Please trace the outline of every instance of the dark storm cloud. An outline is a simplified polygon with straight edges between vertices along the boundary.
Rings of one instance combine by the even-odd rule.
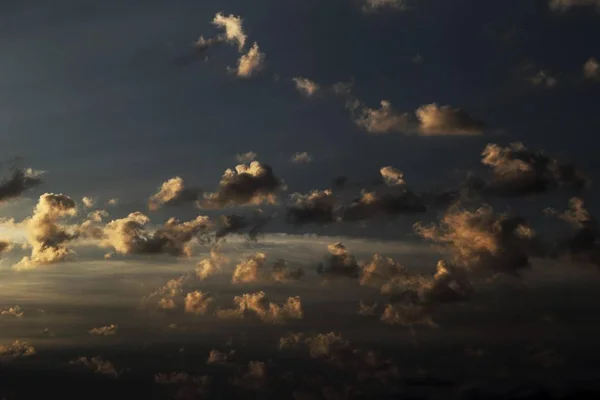
[[[0,183],[0,202],[16,198],[20,196],[27,191],[41,184],[42,180],[40,177],[40,172],[30,169],[25,169],[15,168],[12,173],[12,175],[8,178],[3,179]]]

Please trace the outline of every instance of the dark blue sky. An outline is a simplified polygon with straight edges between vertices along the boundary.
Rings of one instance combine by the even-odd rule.
[[[600,57],[595,37],[600,37],[599,13],[590,7],[577,7],[563,13],[550,10],[547,1],[515,1],[433,0],[413,1],[412,11],[363,14],[360,2],[348,0],[181,1],[105,1],[59,0],[4,4],[0,9],[0,42],[2,50],[0,81],[0,147],[3,159],[22,155],[28,164],[47,171],[47,183],[37,191],[63,192],[75,197],[91,195],[143,202],[162,181],[176,175],[209,191],[215,188],[224,169],[236,166],[235,153],[255,151],[260,162],[269,163],[294,192],[327,187],[332,177],[343,174],[358,179],[375,175],[381,166],[392,165],[405,172],[407,182],[418,187],[439,186],[456,177],[455,170],[479,168],[480,152],[488,141],[506,144],[514,140],[581,163],[591,177],[598,168],[596,158],[600,85],[584,81],[581,67],[589,57]],[[296,91],[290,78],[303,75],[326,87],[336,82],[354,80],[354,94],[370,107],[378,107],[380,99],[389,99],[398,110],[412,111],[426,103],[461,107],[490,126],[490,132],[480,137],[412,137],[399,134],[372,136],[356,127],[339,99],[328,97],[308,99]],[[211,49],[209,61],[180,65],[175,60],[190,53],[198,35],[214,36],[218,31],[210,22],[218,11],[242,16],[250,44],[256,40],[267,57],[263,73],[249,79],[239,79],[225,70],[239,57],[233,45]],[[526,80],[542,68],[559,80],[555,88],[535,87]],[[304,167],[289,163],[289,156],[300,151],[310,152],[315,162]],[[410,60],[419,53],[424,61],[418,66]]]

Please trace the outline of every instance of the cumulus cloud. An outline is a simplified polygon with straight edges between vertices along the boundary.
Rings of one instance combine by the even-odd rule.
[[[17,340],[9,345],[0,345],[0,360],[5,362],[6,361],[11,361],[17,358],[31,356],[36,354],[35,348],[27,343]]]
[[[91,330],[87,332],[92,335],[103,336],[115,336],[118,330],[118,325],[112,324],[110,325],[91,329]]]
[[[221,266],[223,262],[227,261],[227,258],[220,253],[220,249],[217,247],[213,247],[210,251],[210,256],[200,261],[197,265],[195,271],[197,279],[203,280],[211,276],[215,275],[221,271]]]
[[[262,320],[266,322],[277,323],[282,323],[289,319],[301,319],[303,316],[303,312],[300,299],[299,297],[289,297],[286,302],[282,305],[270,302],[264,291],[246,294],[234,297],[234,303],[236,307],[232,309],[217,310],[217,315],[221,318],[245,318],[246,315],[253,314],[257,316]]]
[[[24,312],[20,306],[17,305],[13,307],[8,307],[3,309],[0,311],[0,315],[5,316],[13,316],[19,318],[23,317],[24,313]]]
[[[186,275],[169,280],[165,285],[158,288],[144,299],[146,303],[155,304],[160,309],[173,309],[177,307],[176,303],[177,299],[183,292],[183,286],[190,280],[190,276]]]
[[[323,191],[315,190],[307,194],[293,193],[290,197],[290,203],[288,204],[286,218],[287,222],[297,225],[301,225],[309,223],[318,223],[325,224],[334,222],[334,210],[337,204],[337,200],[332,191],[328,189]]]
[[[299,164],[306,164],[312,162],[312,157],[306,152],[299,152],[292,156],[290,160],[292,163]]]
[[[118,377],[119,373],[114,365],[110,362],[100,357],[80,357],[70,362],[71,365],[79,365],[91,370],[96,373],[100,374],[114,377]]]
[[[424,136],[457,135],[476,135],[481,134],[485,125],[471,116],[464,110],[446,105],[441,107],[434,103],[421,106],[415,112],[415,117],[408,113],[396,110],[388,100],[381,100],[379,109],[374,109],[362,106],[358,116],[354,121],[358,126],[373,134],[386,134],[390,133],[417,134]],[[360,102],[356,103],[352,109],[360,108]]]
[[[232,279],[232,283],[244,283],[255,282],[259,280],[259,276],[262,269],[265,263],[266,258],[266,254],[259,252],[243,261],[238,264],[237,265],[233,273]]]
[[[234,385],[242,387],[248,390],[258,390],[263,388],[267,383],[268,374],[267,371],[267,367],[264,362],[256,361],[251,361],[248,363],[248,367],[247,371],[240,376],[235,377],[231,380]]]
[[[325,262],[318,265],[317,269],[317,273],[328,279],[340,277],[346,277],[355,279],[359,277],[360,272],[360,268],[355,258],[342,243],[337,242],[332,244],[328,245],[328,253],[325,257]]]
[[[561,240],[557,247],[558,255],[566,254],[576,261],[583,262],[588,262],[596,265],[600,265],[600,243],[599,245],[600,231],[596,218],[588,211],[583,200],[576,197],[570,199],[568,209],[562,213],[552,209],[545,210],[548,213],[557,216],[571,225],[575,231],[566,238]]]
[[[396,186],[382,190],[368,192],[363,190],[361,197],[356,199],[348,206],[343,209],[341,218],[345,221],[355,221],[362,220],[374,217],[378,215],[392,215],[424,213],[427,209],[422,198],[415,194],[403,185],[396,185]]]
[[[434,103],[422,106],[416,110],[416,116],[420,123],[419,128],[420,134],[425,136],[442,135],[476,135],[481,134],[484,127],[483,123],[473,118],[465,111],[459,108],[453,108],[447,105],[443,106],[439,106]]]
[[[196,52],[201,53],[205,51],[209,48],[215,45],[221,44],[227,40],[225,36],[221,35],[216,37],[206,39],[201,35],[198,39],[194,44],[194,45]]]
[[[198,206],[205,208],[211,208],[218,209],[230,206],[257,205],[264,203],[272,204],[276,203],[276,196],[277,192],[281,187],[281,182],[274,174],[270,166],[254,161],[248,165],[244,164],[237,165],[235,170],[230,169],[226,170],[222,177],[216,192],[205,195],[204,199],[199,201]]]
[[[235,351],[233,350],[227,353],[222,352],[218,350],[211,350],[208,357],[207,364],[221,364],[226,363],[233,360],[233,359],[235,355]]]
[[[519,196],[545,192],[558,187],[571,186],[579,189],[587,186],[588,180],[575,164],[564,162],[546,155],[542,152],[526,149],[522,143],[513,143],[505,148],[495,144],[488,144],[482,153],[482,163],[492,169],[493,176],[485,190],[497,195],[510,196]]]
[[[148,206],[151,211],[155,211],[164,205],[171,206],[181,205],[181,204],[194,202],[198,199],[202,192],[200,189],[188,188],[185,187],[183,179],[179,177],[175,177],[168,180],[162,184],[157,193],[153,194],[148,201]]]
[[[257,156],[258,155],[254,152],[250,151],[249,152],[237,154],[236,156],[236,160],[240,163],[249,163],[255,160]]]
[[[379,109],[363,108],[359,116],[355,121],[357,125],[361,127],[370,133],[377,134],[385,134],[393,132],[399,132],[404,133],[408,131],[409,117],[409,113],[401,113],[393,108],[391,102],[387,100],[381,100]]]
[[[253,214],[252,219],[234,214],[230,215],[221,216],[220,220],[220,224],[215,233],[215,238],[217,242],[222,239],[231,234],[238,234],[243,235],[247,233],[249,240],[256,241],[261,233],[262,228],[267,224],[268,218],[262,216],[262,212],[259,210]]]
[[[595,58],[591,57],[584,63],[583,68],[583,73],[585,78],[590,79],[596,79],[600,78],[600,64]]]
[[[214,299],[211,294],[199,291],[195,291],[187,294],[185,301],[185,312],[190,313],[197,315],[203,315],[207,313],[214,303]]]
[[[388,304],[385,308],[381,320],[383,322],[390,325],[399,325],[411,327],[417,325],[425,325],[433,327],[437,327],[437,324],[435,323],[425,307],[416,305],[396,304]]]
[[[8,241],[0,239],[0,254],[12,250],[12,243]]]
[[[528,79],[535,86],[543,86],[549,88],[555,87],[558,83],[557,79],[549,74],[546,70],[541,70],[536,74]]]
[[[380,169],[380,173],[385,182],[388,186],[392,186],[403,185],[405,184],[403,172],[400,171],[395,168],[390,166],[387,166]]]
[[[371,316],[375,315],[377,307],[377,303],[370,305],[365,304],[363,301],[360,301],[358,308],[358,314],[362,316]]]
[[[279,259],[273,263],[270,275],[270,280],[277,282],[284,283],[295,281],[299,280],[304,274],[303,269],[299,268],[292,268],[287,265],[286,261],[282,259]]]
[[[266,56],[265,53],[262,53],[256,41],[246,54],[242,54],[238,60],[237,67],[237,76],[245,78],[249,77],[259,72],[263,69]]]
[[[295,84],[297,90],[302,93],[309,97],[315,94],[320,88],[318,84],[311,80],[303,77],[296,77],[292,79]]]
[[[42,183],[42,179],[40,177],[42,172],[34,170],[30,168],[25,169],[15,168],[12,173],[12,175],[8,178],[3,179],[0,183],[0,202],[19,197],[24,193]]]
[[[495,213],[491,207],[484,206],[474,211],[462,209],[458,206],[452,206],[446,213],[438,225],[424,226],[420,223],[415,224],[415,231],[422,237],[448,246],[453,258],[452,263],[459,267],[469,270],[489,270],[517,275],[519,270],[530,266],[529,255],[538,253],[537,244],[535,238],[535,232],[528,226],[524,218]]]
[[[91,208],[94,206],[95,202],[93,198],[85,196],[85,197],[82,198],[82,202],[85,208]]]
[[[231,14],[227,16],[220,12],[215,15],[212,23],[218,27],[225,29],[225,36],[226,40],[232,42],[237,43],[239,52],[241,52],[245,46],[247,36],[244,31],[243,26],[243,20],[241,17],[237,16]]]
[[[308,349],[309,355],[313,358],[327,358],[338,352],[347,350],[349,347],[349,342],[343,338],[341,334],[336,332],[331,332],[324,334],[320,333],[315,335],[306,335],[302,333],[293,333],[281,338],[279,342],[279,350],[292,349],[300,347]]]
[[[549,0],[549,5],[552,10],[559,11],[566,11],[572,7],[585,6],[593,6],[600,7],[600,0]]]
[[[34,210],[33,216],[27,219],[20,224],[26,229],[29,243],[32,248],[31,256],[25,257],[13,267],[16,269],[27,269],[34,268],[39,265],[49,264],[62,261],[75,253],[64,245],[77,237],[68,231],[68,229],[60,224],[59,220],[66,217],[74,217],[77,213],[76,203],[68,196],[61,194],[44,193],[40,198]]]
[[[205,216],[199,216],[194,220],[183,222],[171,217],[164,225],[153,231],[149,231],[146,226],[151,220],[141,212],[134,212],[124,218],[114,220],[108,223],[104,229],[104,236],[100,246],[107,248],[113,248],[117,253],[124,254],[167,254],[175,256],[190,256],[192,251],[191,241],[206,231],[210,226],[210,219]]]

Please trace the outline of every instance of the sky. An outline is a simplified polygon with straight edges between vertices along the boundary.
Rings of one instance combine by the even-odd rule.
[[[473,0],[221,0],[136,1],[36,0],[0,5],[0,176],[0,396],[8,400],[34,397],[23,382],[29,379],[68,399],[78,392],[61,386],[61,379],[72,379],[105,388],[89,396],[168,398],[255,398],[329,399],[392,398],[400,393],[417,398],[511,398],[524,389],[553,398],[594,387],[595,367],[585,368],[598,325],[594,292],[600,261],[596,175],[600,173],[595,132],[600,129],[600,51],[593,38],[600,36],[600,2],[594,0],[477,1]],[[211,350],[223,352],[224,361],[206,364]],[[299,333],[293,344],[277,348],[281,338]],[[376,352],[388,361],[372,361],[369,351]]]

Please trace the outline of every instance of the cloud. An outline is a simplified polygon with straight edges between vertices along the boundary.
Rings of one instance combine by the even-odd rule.
[[[285,283],[299,280],[300,278],[304,276],[304,271],[300,268],[290,268],[287,264],[284,259],[279,259],[274,262],[271,270],[270,279],[271,280],[276,282]]]
[[[393,132],[399,132],[404,133],[408,131],[409,117],[409,113],[401,113],[394,109],[390,101],[386,100],[382,100],[380,103],[381,107],[379,109],[363,108],[359,117],[355,120],[356,124],[366,130],[367,132],[375,134],[385,134]]]
[[[367,12],[385,9],[393,9],[401,11],[408,9],[408,4],[406,0],[364,0],[363,11]]]
[[[417,234],[426,239],[447,245],[452,257],[452,265],[469,270],[488,270],[515,275],[522,269],[529,267],[529,256],[537,251],[537,243],[535,239],[535,232],[528,226],[523,218],[495,213],[490,206],[483,206],[474,211],[462,209],[458,206],[453,206],[447,211],[438,225],[427,226],[417,223],[414,227]]]
[[[356,261],[355,257],[352,255],[342,243],[337,242],[332,244],[328,245],[328,255],[326,255],[325,262],[318,265],[317,269],[317,273],[328,279],[340,277],[345,277],[355,279],[359,277],[360,272],[360,268]]]
[[[0,361],[11,361],[17,358],[31,356],[36,354],[35,348],[27,343],[17,340],[9,345],[0,345]]]
[[[484,127],[483,123],[475,119],[463,110],[459,108],[453,108],[447,105],[441,107],[434,103],[422,106],[416,110],[416,116],[420,123],[419,128],[420,134],[425,136],[444,135],[477,135],[481,134]]]
[[[593,6],[600,7],[600,0],[549,0],[549,6],[552,10],[559,11],[565,11],[572,7],[585,6]]]
[[[19,318],[23,317],[24,313],[20,306],[17,305],[13,307],[4,308],[4,309],[0,311],[0,315],[5,316],[13,316]]]
[[[236,155],[236,160],[240,163],[249,163],[255,160],[257,156],[258,155],[254,152],[250,151],[246,153],[241,153]]]
[[[600,237],[600,230],[596,219],[587,209],[584,202],[581,198],[576,197],[569,199],[569,206],[567,210],[560,214],[556,210],[550,209],[545,210],[548,214],[555,215],[568,223],[573,227],[575,231],[565,239],[562,239],[557,247],[558,255],[566,254],[576,261],[583,262],[588,262],[596,265],[600,265],[600,247],[598,240]]]
[[[325,334],[320,333],[315,335],[310,335],[308,336],[302,333],[293,333],[281,338],[279,342],[279,350],[292,349],[299,347],[306,347],[311,358],[328,358],[336,353],[344,351],[349,348],[349,342],[344,339],[340,333],[334,332],[330,332]]]
[[[256,361],[250,361],[248,364],[248,369],[243,375],[232,378],[231,381],[234,385],[242,387],[248,390],[258,390],[263,388],[267,383],[268,374],[267,371],[267,367],[264,362]]]
[[[28,168],[26,169],[14,168],[11,177],[3,179],[0,183],[0,202],[19,197],[27,191],[41,184],[43,180],[40,178],[41,172]]]
[[[189,203],[197,201],[202,192],[200,189],[188,188],[185,187],[183,179],[179,177],[175,177],[168,180],[161,185],[158,192],[151,196],[148,203],[148,206],[151,211],[155,211],[164,205],[171,206],[181,205],[185,203]]]
[[[413,117],[409,113],[397,111],[388,100],[381,100],[379,109],[373,109],[363,106],[355,123],[369,133],[378,134],[398,133],[407,134],[416,133],[423,136],[458,135],[480,135],[484,128],[484,124],[470,116],[467,112],[459,108],[453,108],[447,105],[439,106],[434,103],[421,106],[415,111],[416,125]],[[359,102],[355,108],[360,108]]]
[[[215,15],[212,23],[218,27],[225,29],[225,36],[226,40],[232,42],[237,43],[239,52],[241,52],[245,46],[246,41],[247,37],[243,29],[243,20],[241,17],[232,15],[226,16],[220,12]]]
[[[214,298],[208,293],[203,292],[199,291],[195,291],[187,294],[185,301],[185,312],[190,313],[197,315],[203,315],[207,313],[214,303]]]
[[[298,164],[306,164],[312,162],[312,157],[306,152],[299,152],[292,156],[290,161],[293,163]]]
[[[392,215],[422,213],[428,211],[422,199],[403,185],[398,185],[391,188],[370,192],[363,190],[360,198],[356,199],[348,206],[343,209],[341,218],[345,221],[355,221],[362,220],[374,217],[378,215]]]
[[[119,199],[117,198],[112,198],[108,200],[107,205],[110,206],[114,206],[119,204]]]
[[[221,44],[227,40],[225,36],[219,36],[212,38],[205,39],[204,36],[201,35],[198,39],[194,44],[196,51],[201,53],[205,51],[209,48],[215,45]]]
[[[32,248],[31,257],[25,257],[18,263],[13,266],[16,269],[31,269],[37,266],[59,262],[74,254],[73,251],[66,247],[65,243],[77,238],[73,233],[68,232],[67,228],[59,224],[59,220],[66,217],[74,217],[77,213],[76,203],[68,196],[61,194],[44,193],[40,198],[34,210],[33,216],[19,224],[25,227],[28,237],[28,241]]]
[[[245,78],[249,77],[262,70],[264,66],[266,55],[260,51],[259,45],[255,42],[251,48],[249,49],[247,53],[242,55],[238,60],[237,67],[237,76]]]
[[[165,285],[160,287],[149,295],[143,300],[147,303],[153,303],[160,309],[173,309],[177,307],[176,304],[177,297],[183,293],[183,286],[190,280],[190,276],[185,275],[178,278],[169,280]]]
[[[521,196],[546,192],[557,187],[571,186],[579,189],[587,186],[588,180],[578,168],[572,163],[562,162],[539,151],[529,150],[521,143],[513,143],[506,148],[495,144],[488,144],[482,153],[482,163],[492,168],[493,178],[484,189],[493,194],[505,196]]]
[[[269,219],[262,216],[262,212],[259,210],[254,213],[251,220],[246,217],[233,214],[220,217],[221,224],[215,232],[215,236],[216,242],[231,234],[238,234],[243,235],[248,227],[248,240],[256,241],[261,233],[261,230],[267,223]]]
[[[260,252],[244,260],[237,265],[233,273],[232,279],[232,283],[236,284],[239,283],[244,283],[255,282],[259,280],[259,275],[261,270],[264,266],[266,258],[266,254]]]
[[[544,70],[540,70],[537,74],[529,78],[529,81],[535,86],[543,86],[548,88],[552,88],[556,86],[558,82],[556,78],[551,76],[548,72]]]
[[[207,231],[210,226],[210,219],[205,216],[199,216],[194,220],[183,222],[171,217],[164,225],[153,231],[149,231],[146,226],[151,220],[141,212],[134,212],[124,218],[114,220],[108,223],[103,231],[104,235],[101,246],[107,248],[113,248],[117,253],[124,254],[167,254],[175,256],[190,256],[192,251],[190,241]]]
[[[114,377],[118,377],[119,373],[114,365],[110,362],[99,357],[80,357],[70,362],[71,365],[80,365],[88,369],[92,370],[96,373],[100,374]]]
[[[334,222],[334,209],[337,204],[337,200],[332,191],[328,189],[323,191],[315,190],[307,194],[293,193],[290,197],[291,201],[287,208],[286,219],[287,222],[298,226],[310,223],[315,223],[326,224]]]
[[[405,184],[403,172],[400,171],[395,168],[390,166],[387,166],[380,169],[380,173],[385,182],[388,186],[392,186],[403,185]]]
[[[318,84],[311,80],[303,77],[296,77],[292,79],[295,84],[297,90],[309,97],[315,94],[320,88]]]
[[[0,239],[0,254],[12,250],[12,243],[8,241]]]
[[[585,78],[590,79],[596,79],[600,78],[600,65],[596,59],[592,57],[591,57],[584,63],[583,68],[583,73]]]
[[[205,195],[204,199],[199,201],[198,205],[202,208],[209,208],[218,209],[230,206],[257,205],[264,203],[272,204],[276,203],[276,193],[281,187],[281,181],[274,175],[270,166],[254,161],[248,165],[244,164],[237,165],[235,170],[230,169],[226,170],[222,177],[216,192]]]
[[[233,360],[235,353],[235,351],[233,350],[227,353],[222,352],[218,350],[211,350],[208,357],[207,364],[221,364],[226,363]]]
[[[95,203],[93,198],[85,196],[85,197],[82,198],[82,202],[85,208],[91,208],[94,206],[94,202]]]
[[[360,301],[358,309],[358,314],[364,316],[371,316],[375,315],[378,303],[375,303],[369,306],[362,301]]]
[[[277,323],[282,323],[289,319],[301,319],[303,316],[303,312],[300,299],[299,297],[289,297],[283,305],[280,305],[270,302],[265,293],[262,291],[254,293],[244,294],[240,296],[235,296],[234,301],[236,307],[232,309],[217,310],[217,315],[221,318],[244,318],[248,313],[256,315],[262,320],[266,322]]]
[[[203,280],[211,276],[215,275],[221,271],[221,264],[227,260],[227,258],[220,254],[220,251],[218,247],[213,247],[210,251],[210,257],[202,260],[197,264],[195,271],[197,279]]]
[[[91,330],[87,332],[92,335],[105,336],[111,336],[116,335],[116,334],[118,330],[118,325],[112,324],[110,325],[91,329]]]
[[[437,327],[437,324],[435,323],[425,307],[421,306],[398,304],[388,304],[385,308],[381,320],[383,322],[390,325],[399,325],[411,327],[415,325],[425,325],[433,327]]]

